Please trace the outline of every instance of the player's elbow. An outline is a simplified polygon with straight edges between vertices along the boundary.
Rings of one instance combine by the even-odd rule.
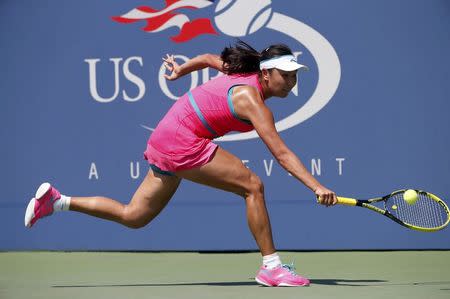
[[[213,63],[214,59],[213,61],[214,58],[212,57],[215,55],[208,53],[204,54],[203,53],[203,57],[205,61],[209,64]]]
[[[207,65],[207,66],[215,69],[220,70],[222,69],[222,62],[219,56],[212,54],[211,54],[207,53],[209,54],[204,54],[204,58]]]

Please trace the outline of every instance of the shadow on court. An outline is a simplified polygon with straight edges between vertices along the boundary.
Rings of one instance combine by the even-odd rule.
[[[240,281],[236,282],[193,282],[171,283],[155,283],[133,284],[111,284],[89,285],[56,285],[51,287],[58,288],[85,288],[108,287],[146,287],[189,286],[260,286],[254,281]],[[311,284],[321,285],[340,286],[377,286],[385,285],[386,280],[360,280],[338,279],[312,279]]]
[[[154,283],[132,284],[109,284],[87,285],[56,285],[51,287],[56,288],[90,288],[113,287],[158,287],[191,286],[218,286],[222,287],[226,286],[230,287],[237,286],[241,287],[244,286],[260,286],[254,281],[238,281],[236,282],[191,282],[169,283]],[[318,285],[341,286],[365,287],[388,286],[415,286],[438,285],[450,285],[450,281],[441,281],[419,282],[395,283],[390,283],[386,280],[369,280],[360,279],[356,280],[346,279],[311,279],[311,285]],[[450,290],[450,289],[441,289],[444,290]]]
[[[260,286],[254,281],[240,281],[236,282],[198,282],[176,283],[158,283],[136,284],[112,284],[90,285],[57,285],[51,287],[55,288],[85,288],[108,287],[164,287],[171,286],[169,287],[178,286]]]
[[[97,288],[120,287],[167,287],[198,286],[233,287],[240,287],[251,286],[264,287],[257,284],[255,281],[250,280],[248,281],[222,282],[189,282],[167,283],[152,283],[130,284],[101,284],[69,285],[54,285],[53,288]],[[439,281],[417,282],[391,283],[387,280],[371,279],[311,279],[311,285],[339,286],[350,287],[370,287],[403,286],[430,286],[434,285],[439,286],[443,286],[450,285],[450,281]],[[450,291],[450,288],[441,288],[442,291]]]

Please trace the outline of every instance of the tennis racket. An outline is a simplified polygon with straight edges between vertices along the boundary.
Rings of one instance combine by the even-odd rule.
[[[385,216],[399,224],[410,229],[426,232],[431,232],[440,230],[446,227],[450,221],[450,216],[449,209],[445,202],[432,193],[427,192],[420,190],[415,190],[418,195],[418,200],[413,204],[409,204],[404,200],[403,195],[408,190],[404,189],[393,192],[385,196],[381,197],[364,200],[342,197],[337,197],[337,203],[342,205],[363,207],[369,209]],[[383,207],[378,207],[371,204],[382,203]],[[320,197],[317,201],[320,202]]]

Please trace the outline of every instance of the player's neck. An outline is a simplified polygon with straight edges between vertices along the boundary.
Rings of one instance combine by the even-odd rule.
[[[267,82],[264,82],[266,81],[262,79],[262,76],[259,76],[258,80],[260,85],[262,89],[263,100],[265,101],[266,100],[273,96],[270,91],[268,87]]]

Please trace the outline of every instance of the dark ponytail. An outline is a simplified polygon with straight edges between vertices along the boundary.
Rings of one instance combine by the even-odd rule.
[[[227,47],[223,50],[221,54],[221,58],[223,61],[223,72],[229,75],[234,74],[240,74],[253,73],[259,70],[260,57],[260,53],[252,47],[246,43],[241,40],[238,40],[234,47]]]
[[[268,59],[278,56],[287,55],[293,55],[289,47],[283,44],[272,45],[265,49],[260,53],[248,44],[239,39],[233,48],[232,46],[224,48],[221,54],[221,58],[223,61],[223,72],[229,75],[234,74],[246,74],[258,72],[260,71],[260,61]]]

